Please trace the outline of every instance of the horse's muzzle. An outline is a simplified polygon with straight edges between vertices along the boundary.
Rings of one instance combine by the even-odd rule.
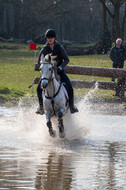
[[[41,85],[42,88],[45,89],[47,88],[48,84],[48,80],[44,79],[46,80],[42,80]]]

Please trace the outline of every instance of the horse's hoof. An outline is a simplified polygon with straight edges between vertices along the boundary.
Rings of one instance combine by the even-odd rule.
[[[52,124],[51,121],[49,121],[45,124],[47,124],[48,128],[51,128],[50,130],[52,130]]]
[[[49,132],[50,136],[54,138],[55,136],[56,138],[56,131],[51,129],[50,131],[49,129]]]
[[[64,138],[66,135],[65,129],[63,132],[59,132],[59,136],[60,138]]]

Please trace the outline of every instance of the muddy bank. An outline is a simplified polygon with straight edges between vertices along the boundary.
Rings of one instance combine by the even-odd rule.
[[[93,112],[93,113],[97,114],[101,113],[101,114],[116,115],[126,115],[126,102],[106,102],[108,101],[104,102],[102,101],[100,102],[92,102],[91,105],[91,109]]]
[[[6,107],[14,106],[18,106],[19,100],[18,98],[18,100],[13,98],[14,99],[8,99],[4,97],[0,97],[0,106],[8,106]]]

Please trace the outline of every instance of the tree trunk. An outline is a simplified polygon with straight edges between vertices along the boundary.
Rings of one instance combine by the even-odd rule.
[[[125,4],[125,10],[123,18],[122,25],[121,35],[122,39],[124,39],[124,35],[125,27],[126,15],[126,1]]]
[[[120,0],[117,0],[117,1],[114,6],[114,13],[112,31],[112,37],[114,42],[117,38],[121,37],[120,32],[120,25],[119,20],[120,14],[119,16],[120,12]]]
[[[126,2],[123,0],[110,0],[110,1],[112,4],[113,8],[113,12],[108,8],[111,8],[107,5],[109,4],[106,4],[106,0],[99,0],[99,1],[103,6],[104,7],[103,10],[104,10],[103,13],[104,21],[103,21],[104,23],[102,24],[105,24],[105,10],[106,10],[112,19],[112,40],[114,41],[119,37],[123,37],[124,35],[125,22],[126,14],[126,8],[125,11],[123,19],[122,25],[120,25],[120,7]],[[122,31],[120,31],[120,26],[122,26]]]
[[[106,19],[107,17],[105,16],[107,16],[106,12],[106,8],[104,4],[103,5],[103,25],[104,31],[107,27],[107,23]],[[105,0],[104,0],[105,2],[107,1]]]

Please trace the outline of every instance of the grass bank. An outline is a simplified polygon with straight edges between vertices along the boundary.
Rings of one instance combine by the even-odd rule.
[[[33,80],[34,60],[34,51],[29,49],[29,45],[27,44],[18,44],[4,43],[0,43],[0,47],[7,46],[17,46],[17,44],[20,48],[16,50],[0,49],[0,98],[1,102],[12,101],[18,101],[19,98],[29,94],[34,96],[36,93],[36,85],[34,85],[32,89],[28,88],[30,84],[31,84]],[[70,65],[88,66],[99,67],[111,67],[112,62],[111,61],[108,54],[106,55],[97,55],[75,56],[70,56]],[[115,100],[116,98],[111,95],[113,95],[113,91],[103,90],[99,90],[93,94],[95,98],[99,98],[111,100]],[[95,80],[100,81],[111,81],[111,79],[107,78],[103,78],[97,77],[73,75],[69,75],[70,79],[88,80],[89,81]],[[75,96],[79,97],[84,95],[90,90],[88,89],[76,89],[75,92]],[[37,51],[36,62],[38,57],[40,49],[42,46],[41,45],[37,45]],[[34,72],[34,77],[39,76],[39,72]]]

